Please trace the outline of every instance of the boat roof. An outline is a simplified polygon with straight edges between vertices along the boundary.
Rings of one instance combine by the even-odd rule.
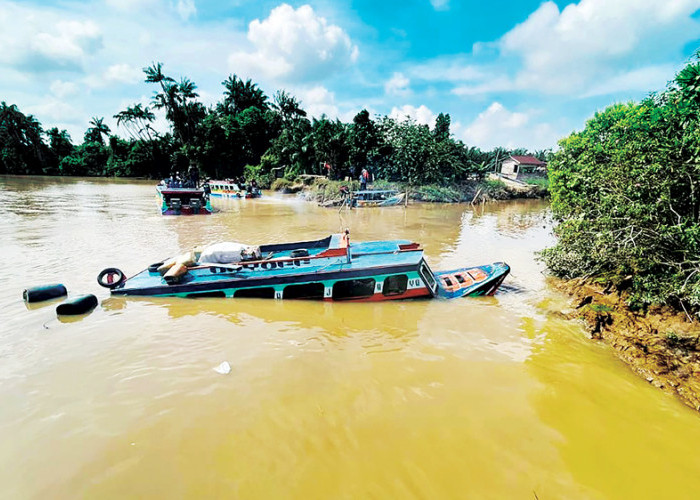
[[[192,194],[203,195],[204,193],[203,189],[199,188],[171,188],[162,186],[158,186],[159,191],[163,194]]]
[[[391,189],[393,190],[361,190],[353,191],[354,194],[382,194],[389,193],[396,194],[400,191],[396,190]]]
[[[341,273],[350,277],[358,273],[362,275],[378,275],[415,269],[423,257],[423,251],[418,244],[407,240],[393,240],[350,243],[350,262],[348,262],[346,248],[342,246],[342,235],[335,234],[321,240],[260,246],[263,259],[255,261],[246,261],[235,264],[243,266],[234,273],[214,272],[209,268],[217,268],[217,264],[201,264],[190,269],[190,279],[181,286],[229,281],[244,282],[272,278],[312,281],[323,279],[324,275]],[[147,269],[125,281],[123,286],[113,290],[116,293],[128,293],[135,290],[147,289],[151,290],[164,287],[177,294],[180,285],[167,285],[159,274],[151,274]],[[308,250],[308,256],[292,257],[292,250]]]

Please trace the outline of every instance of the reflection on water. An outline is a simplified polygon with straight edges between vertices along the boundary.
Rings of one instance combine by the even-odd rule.
[[[696,445],[700,440],[698,415],[632,374],[605,346],[588,341],[578,325],[559,319],[565,300],[549,289],[533,253],[552,242],[547,204],[538,200],[492,205],[418,205],[337,212],[289,197],[267,196],[259,200],[214,200],[221,212],[203,217],[161,217],[151,182],[0,177],[2,263],[0,267],[0,397],[4,403],[0,416],[0,483],[7,498],[241,497],[288,498],[696,498],[700,493]],[[439,269],[504,260],[514,269],[502,292],[494,297],[453,301],[423,300],[369,304],[288,301],[109,297],[94,281],[101,268],[118,266],[129,275],[193,245],[223,240],[262,243],[320,238],[349,226],[353,240],[404,238],[422,242],[432,268]],[[96,293],[101,306],[73,322],[59,322],[52,305],[27,308],[20,299],[24,287],[62,281],[71,294]],[[223,361],[230,362],[232,373],[223,376],[212,370]]]

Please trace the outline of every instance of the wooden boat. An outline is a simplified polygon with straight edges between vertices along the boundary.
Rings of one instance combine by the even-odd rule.
[[[332,301],[378,301],[416,298],[477,296],[494,294],[510,271],[509,266],[503,262],[434,273],[423,258],[423,251],[419,244],[406,240],[379,241],[350,243],[348,232],[319,240],[258,246],[251,259],[229,264],[199,262],[197,258],[191,256],[184,260],[174,259],[175,265],[164,275],[160,274],[167,265],[160,262],[127,279],[115,268],[108,269],[119,278],[104,280],[107,269],[101,273],[98,282],[111,290],[114,295],[200,297],[308,299]]]
[[[403,202],[405,197],[405,193],[400,193],[395,190],[363,190],[353,192],[351,198],[353,207],[380,207],[397,205]]]
[[[156,189],[161,203],[161,213],[164,215],[198,215],[211,214],[213,210],[208,196],[202,188],[173,188],[162,185],[158,185]]]
[[[361,208],[394,206],[403,203],[405,199],[405,193],[401,193],[395,190],[364,190],[352,192],[344,192],[342,198],[331,200],[327,200],[318,205],[325,207],[335,207],[348,206],[352,208],[356,207]]]
[[[211,197],[230,198],[257,198],[261,196],[261,191],[256,187],[252,186],[244,187],[231,180],[209,180],[207,183],[209,187]]]

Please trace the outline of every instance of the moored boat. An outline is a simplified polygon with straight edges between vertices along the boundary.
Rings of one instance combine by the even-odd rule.
[[[209,198],[203,188],[194,188],[168,187],[164,185],[158,185],[156,188],[161,204],[161,211],[162,215],[185,215],[212,214],[212,209]]]
[[[330,200],[320,203],[320,206],[327,207],[336,207],[347,206],[354,208],[382,207],[399,205],[405,201],[405,193],[401,193],[396,190],[365,190],[350,192],[341,190],[342,197],[338,199]]]
[[[257,198],[261,196],[260,190],[255,185],[243,186],[231,180],[211,180],[207,181],[210,191],[210,196],[224,198]]]
[[[111,290],[112,295],[248,298],[309,299],[332,301],[377,301],[416,298],[477,296],[494,294],[510,271],[509,265],[500,262],[450,271],[433,273],[423,256],[423,250],[419,244],[406,240],[394,240],[350,243],[348,232],[336,234],[320,240],[245,247],[234,261],[222,262],[211,261],[212,252],[193,251],[165,262],[160,262],[127,279],[117,269],[112,269],[120,278],[116,280],[104,279],[106,272],[101,273],[98,282]]]
[[[380,207],[397,205],[403,202],[405,197],[405,193],[400,193],[395,190],[361,190],[352,193],[352,203],[354,207]]]

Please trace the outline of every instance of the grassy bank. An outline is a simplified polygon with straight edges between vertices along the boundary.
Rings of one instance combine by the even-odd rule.
[[[431,185],[415,186],[378,180],[369,185],[368,189],[380,190],[394,189],[400,192],[407,192],[411,201],[422,202],[451,203],[466,202],[475,203],[522,198],[541,198],[548,195],[546,182],[530,184],[530,188],[514,190],[499,180],[476,180],[448,186]],[[316,176],[301,176],[292,181],[285,179],[276,179],[271,185],[271,189],[285,193],[301,193],[305,199],[320,203],[341,199],[341,188],[346,187],[353,191],[360,189],[359,181],[336,181]]]

